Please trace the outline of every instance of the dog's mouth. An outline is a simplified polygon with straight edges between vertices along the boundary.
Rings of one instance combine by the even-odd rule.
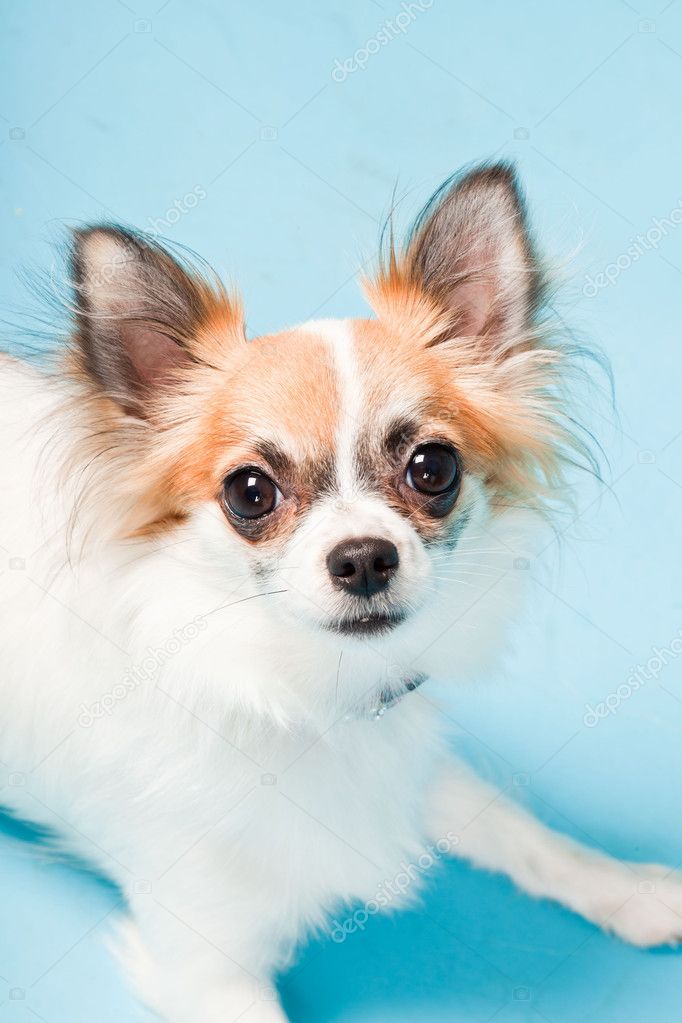
[[[403,622],[406,616],[405,612],[394,612],[389,614],[385,613],[376,613],[330,620],[326,626],[329,630],[345,636],[367,637],[380,635],[389,632]]]

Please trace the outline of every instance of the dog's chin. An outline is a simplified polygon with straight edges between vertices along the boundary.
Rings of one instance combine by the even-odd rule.
[[[391,632],[406,620],[406,611],[395,611],[390,613],[370,613],[358,616],[330,619],[324,624],[327,630],[339,635],[361,639],[384,635]]]

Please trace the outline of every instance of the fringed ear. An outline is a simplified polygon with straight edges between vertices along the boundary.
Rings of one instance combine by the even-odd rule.
[[[411,295],[410,303],[414,308],[417,296],[424,296],[438,316],[437,341],[449,337],[474,338],[500,356],[526,343],[540,297],[541,281],[528,230],[523,200],[513,168],[505,163],[481,166],[462,177],[449,180],[437,191],[416,220],[402,254],[392,254],[390,266],[369,289],[385,305],[400,296]]]
[[[127,412],[142,418],[146,416],[150,400],[182,375],[182,370],[202,361],[203,352],[197,341],[198,332],[208,322],[239,315],[220,288],[188,271],[161,246],[139,234],[114,226],[97,226],[74,232],[71,259],[72,281],[76,301],[77,341],[85,370],[98,386]]]

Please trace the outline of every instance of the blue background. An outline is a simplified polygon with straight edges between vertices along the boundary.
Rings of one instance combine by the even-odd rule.
[[[51,266],[53,242],[67,223],[111,217],[158,231],[201,252],[245,292],[250,330],[260,332],[313,316],[351,315],[364,310],[354,278],[361,262],[372,255],[396,179],[405,217],[456,167],[494,154],[519,161],[540,238],[562,276],[561,311],[578,331],[600,343],[613,361],[621,419],[620,430],[592,414],[611,461],[612,491],[595,500],[595,490],[581,483],[576,522],[547,552],[549,575],[533,560],[528,570],[536,600],[518,629],[518,652],[492,685],[450,696],[453,723],[468,756],[553,825],[624,857],[682,861],[682,661],[673,660],[594,728],[584,725],[585,705],[605,699],[682,627],[681,544],[682,480],[680,304],[682,230],[669,220],[636,260],[626,255],[632,240],[678,209],[682,195],[682,133],[678,122],[682,81],[682,2],[613,0],[564,4],[435,1],[385,46],[369,42],[402,9],[397,0],[284,4],[130,0],[28,2],[4,7],[0,67],[0,215],[3,233],[0,298],[5,320],[29,325],[34,302],[15,272],[26,265]],[[629,949],[556,906],[530,901],[501,880],[452,863],[433,878],[422,909],[391,919],[376,919],[341,945],[313,942],[281,984],[294,1021],[543,1021],[551,1023],[679,1021],[682,956]],[[108,887],[73,867],[54,863],[6,827],[0,841],[0,1023],[115,1023],[143,1020],[105,947],[119,897]],[[365,66],[335,81],[331,71],[359,51],[372,49]],[[590,286],[590,281],[621,258],[608,286]]]

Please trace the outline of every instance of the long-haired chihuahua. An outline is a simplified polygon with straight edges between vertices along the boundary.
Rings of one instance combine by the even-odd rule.
[[[0,760],[27,783],[2,791],[7,809],[58,833],[62,844],[112,877],[128,899],[119,948],[140,998],[167,1023],[276,1023],[285,1020],[271,984],[305,934],[337,922],[359,905],[378,906],[377,893],[408,864],[452,855],[505,874],[531,895],[553,899],[638,946],[670,944],[682,939],[682,881],[663,867],[621,862],[547,829],[455,760],[427,678],[476,679],[503,647],[507,617],[522,573],[510,571],[509,554],[566,491],[566,466],[587,457],[567,399],[574,354],[544,323],[545,285],[512,167],[483,165],[446,182],[422,212],[401,248],[389,243],[378,271],[364,283],[372,318],[307,322],[274,335],[247,339],[240,303],[212,274],[140,234],[107,224],[74,231],[71,250],[72,331],[53,362],[39,369],[7,354],[0,357],[1,535],[7,563],[0,575]],[[416,870],[399,900],[414,897],[424,871]]]

